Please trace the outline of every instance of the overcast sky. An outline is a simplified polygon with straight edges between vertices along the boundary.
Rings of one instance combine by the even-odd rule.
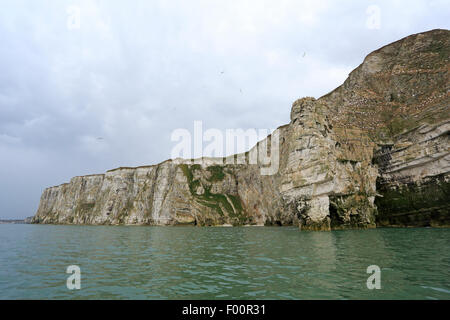
[[[193,130],[193,120],[203,120],[203,128],[275,128],[288,122],[292,101],[304,96],[320,97],[341,84],[351,70],[358,66],[371,51],[410,34],[437,28],[449,29],[450,20],[448,1],[298,1],[226,0],[190,1],[78,1],[0,0],[0,218],[23,218],[35,214],[43,188],[70,181],[73,176],[104,172],[115,167],[154,164],[169,158],[174,144],[170,139],[172,131],[178,128]]]

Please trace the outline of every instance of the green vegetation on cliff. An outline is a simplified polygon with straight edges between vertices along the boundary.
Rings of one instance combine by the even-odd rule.
[[[187,180],[189,188],[191,194],[198,203],[214,210],[221,216],[227,215],[233,219],[235,225],[240,225],[245,223],[247,219],[242,205],[242,201],[238,195],[228,194],[212,193],[211,188],[212,186],[199,178],[195,179],[195,171],[202,170],[200,165],[193,165],[181,164],[179,166],[183,172]],[[211,183],[221,181],[226,177],[222,166],[216,165],[207,167],[206,169],[210,174],[210,178],[203,179]]]

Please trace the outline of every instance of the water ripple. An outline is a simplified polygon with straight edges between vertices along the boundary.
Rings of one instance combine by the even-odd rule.
[[[385,229],[326,232],[300,232],[295,228],[224,228],[107,226],[0,225],[0,299],[370,299],[450,299],[450,229]],[[79,265],[82,273],[82,290],[70,291],[66,287],[68,265]],[[382,290],[367,290],[367,266],[377,264],[382,272]]]

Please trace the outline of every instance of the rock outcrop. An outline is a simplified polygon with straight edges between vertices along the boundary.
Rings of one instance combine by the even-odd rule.
[[[330,230],[330,228],[374,227],[376,210],[374,204],[377,170],[371,163],[372,154],[374,145],[369,140],[364,133],[356,129],[334,129],[327,116],[327,108],[322,102],[311,98],[303,98],[294,103],[291,114],[291,121],[286,136],[286,150],[282,150],[282,164],[280,172],[281,178],[280,189],[285,211],[293,213],[299,220],[300,229],[315,230]]]
[[[321,99],[328,105],[331,123],[340,126],[353,125],[366,132],[377,145],[373,162],[379,167],[379,177],[377,181],[377,197],[375,202],[378,209],[377,224],[381,226],[450,226],[450,146],[449,139],[450,119],[449,96],[450,83],[449,79],[450,35],[449,30],[433,30],[428,32],[415,34],[388,45],[368,55],[362,64],[351,73],[343,85]]]
[[[450,153],[449,142],[450,120],[445,120],[436,124],[423,124],[403,134],[396,136],[393,143],[381,146],[374,159],[380,168],[380,176],[377,183],[377,188],[380,195],[377,199],[377,206],[379,207],[378,222],[379,226],[450,226]]]
[[[246,153],[221,159],[169,160],[157,165],[133,168],[119,168],[100,174],[73,178],[69,183],[46,189],[42,195],[38,211],[33,219],[33,223],[78,224],[136,224],[159,225],[191,224],[196,225],[297,225],[303,230],[324,230],[350,228],[369,228],[377,226],[450,226],[450,206],[449,93],[449,46],[450,32],[446,30],[434,30],[405,38],[369,54],[361,65],[353,71],[343,85],[320,99],[308,98],[298,99],[292,106],[290,123],[277,129],[268,137]],[[275,172],[268,172],[267,154],[277,163]],[[261,158],[262,151],[268,153]]]

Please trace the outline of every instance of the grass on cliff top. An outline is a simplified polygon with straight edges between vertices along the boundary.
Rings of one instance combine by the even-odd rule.
[[[450,48],[446,47],[444,43],[440,42],[436,42],[430,46],[431,51],[438,53],[440,59],[446,61],[449,59],[450,55]]]
[[[221,181],[224,179],[225,175],[223,171],[223,167],[219,165],[214,165],[216,166],[211,166],[207,167],[207,169],[211,174],[210,179],[209,177],[208,181],[213,182]]]
[[[387,127],[392,137],[393,136],[394,136],[410,129],[414,128],[417,124],[414,120],[407,118],[396,117],[389,123],[388,123]]]
[[[395,136],[412,129],[418,125],[418,120],[413,119],[409,116],[404,117],[400,116],[393,116],[394,110],[386,111],[381,114],[381,119],[384,125],[374,130],[369,130],[368,134],[370,138],[374,141],[389,141]]]

